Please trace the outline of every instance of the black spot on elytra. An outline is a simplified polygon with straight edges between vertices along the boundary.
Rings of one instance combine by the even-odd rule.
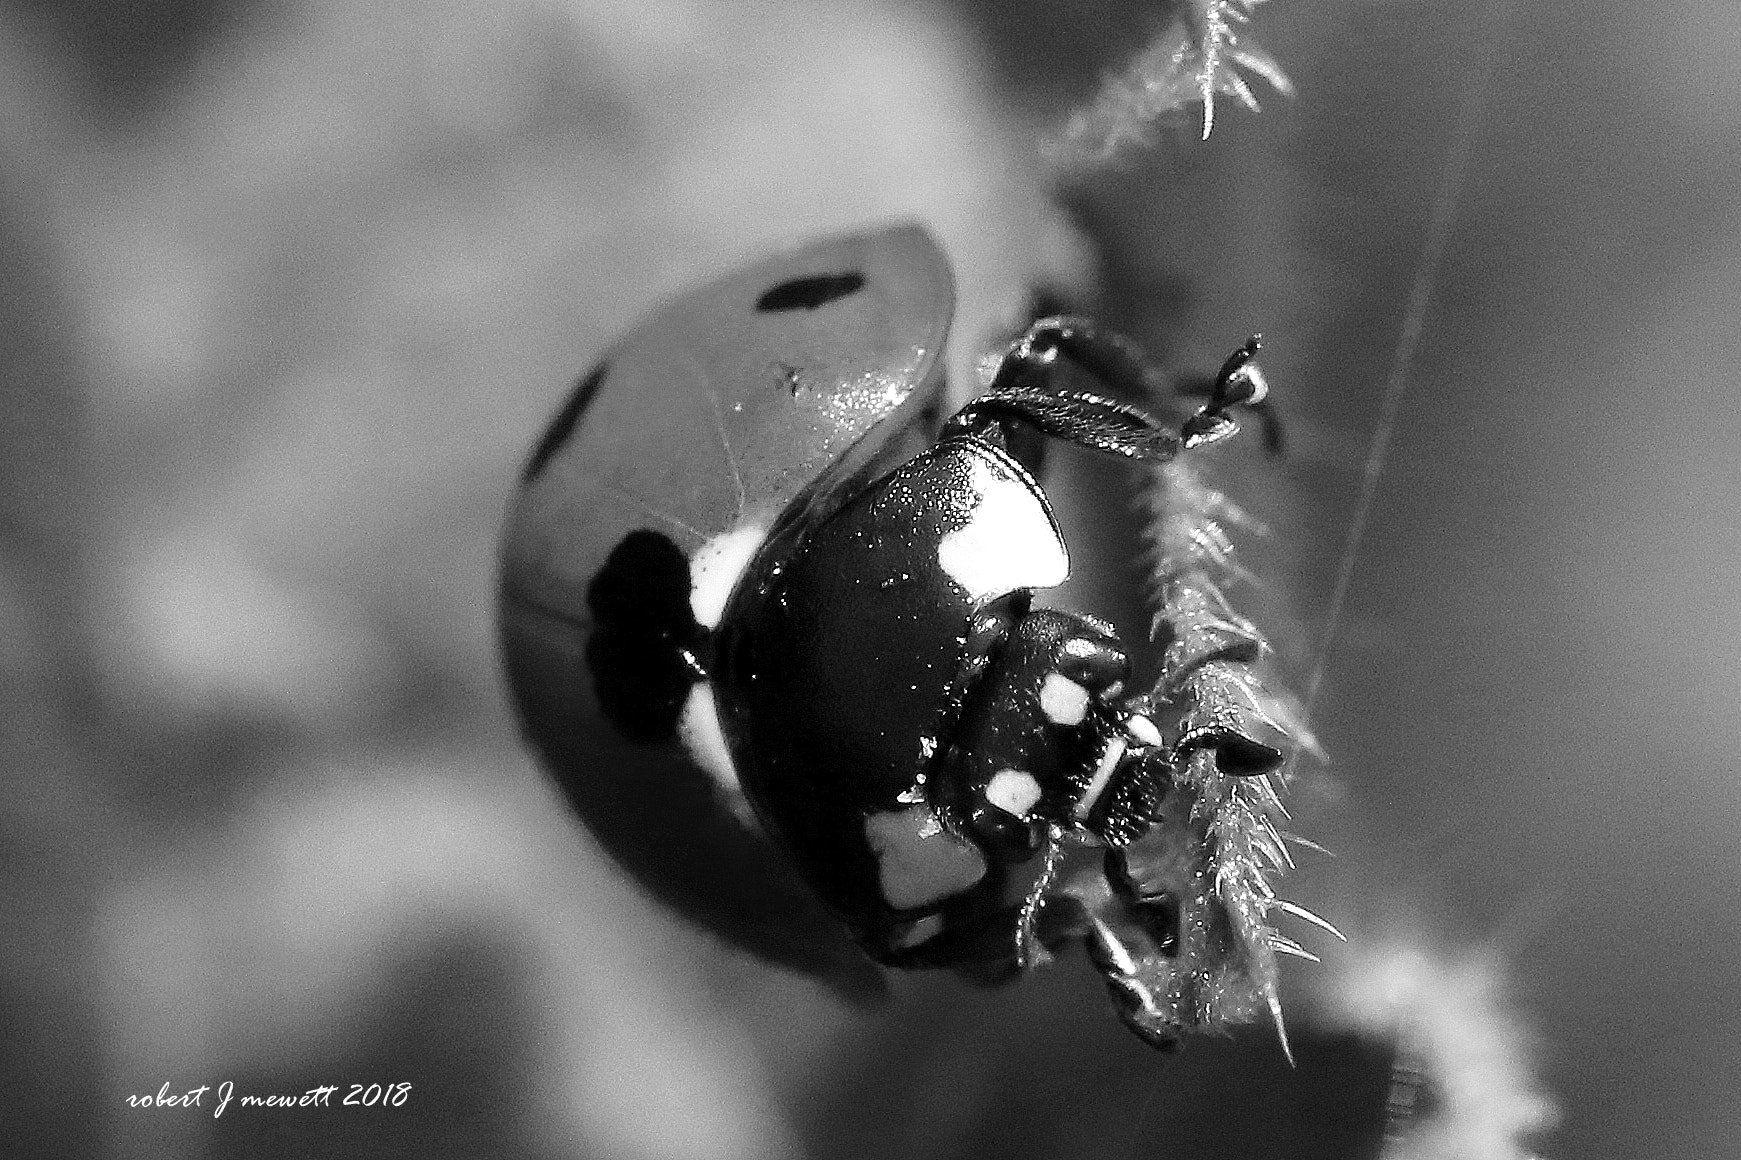
[[[691,578],[688,561],[674,542],[660,532],[644,529],[630,533],[618,544],[588,588],[588,602],[597,624],[585,650],[600,705],[607,719],[629,740],[649,744],[669,742],[675,737],[677,722],[692,685],[700,678],[693,664],[706,642],[707,633],[694,618],[690,603]]]
[[[601,361],[578,384],[544,434],[529,460],[522,474],[522,483],[529,483],[538,477],[552,456],[566,443],[579,419],[605,380],[609,369],[609,361]]]
[[[865,285],[865,277],[856,271],[834,274],[818,275],[786,281],[773,286],[761,295],[756,304],[757,312],[779,312],[797,309],[813,309],[857,292]]]

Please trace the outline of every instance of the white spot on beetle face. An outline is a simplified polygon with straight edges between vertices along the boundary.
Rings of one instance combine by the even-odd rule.
[[[705,543],[697,551],[690,562],[691,580],[690,604],[697,623],[709,629],[716,628],[735,587],[766,538],[767,527],[759,522],[737,527]]]
[[[1088,689],[1057,672],[1047,674],[1040,691],[1040,706],[1047,719],[1058,725],[1079,725],[1085,719],[1090,699]]]
[[[988,803],[1015,817],[1026,820],[1042,796],[1041,787],[1035,778],[1025,771],[1011,768],[998,771],[991,779],[984,792]]]
[[[942,537],[938,547],[939,564],[947,575],[976,600],[988,600],[1022,588],[1051,588],[1063,582],[1069,574],[1067,553],[1044,503],[1011,462],[1006,464],[989,453],[971,460],[971,486],[977,499],[966,523]]]

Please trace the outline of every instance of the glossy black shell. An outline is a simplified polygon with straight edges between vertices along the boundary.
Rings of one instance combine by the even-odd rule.
[[[932,756],[948,743],[962,708],[963,680],[986,651],[968,640],[981,615],[1015,593],[1025,611],[1027,591],[1061,584],[1069,570],[1066,550],[1045,496],[1023,468],[1002,449],[975,438],[955,438],[928,449],[862,490],[824,522],[803,527],[792,545],[772,540],[725,610],[715,687],[727,738],[745,791],[800,864],[813,886],[873,954],[884,955],[902,922],[961,902],[968,889],[998,895],[998,875],[976,847],[935,825],[918,779]],[[920,834],[895,816],[911,810]]]

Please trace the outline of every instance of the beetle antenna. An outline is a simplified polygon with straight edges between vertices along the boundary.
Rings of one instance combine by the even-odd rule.
[[[1047,847],[1042,871],[1024,900],[1017,929],[1015,960],[1018,971],[1025,971],[1037,961],[1039,951],[1035,930],[1039,914],[1056,875],[1061,858],[1063,830],[1057,823],[1048,825]]]

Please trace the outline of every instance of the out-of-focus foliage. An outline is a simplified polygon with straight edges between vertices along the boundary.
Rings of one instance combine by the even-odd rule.
[[[1163,19],[1163,30],[1120,72],[1109,74],[1092,101],[1071,115],[1054,155],[1065,164],[1090,164],[1107,160],[1121,150],[1148,142],[1153,121],[1192,106],[1199,107],[1204,140],[1213,132],[1217,96],[1228,96],[1255,113],[1260,105],[1241,69],[1260,77],[1286,96],[1293,88],[1282,68],[1243,29],[1259,0],[1169,0],[1156,6]]]

